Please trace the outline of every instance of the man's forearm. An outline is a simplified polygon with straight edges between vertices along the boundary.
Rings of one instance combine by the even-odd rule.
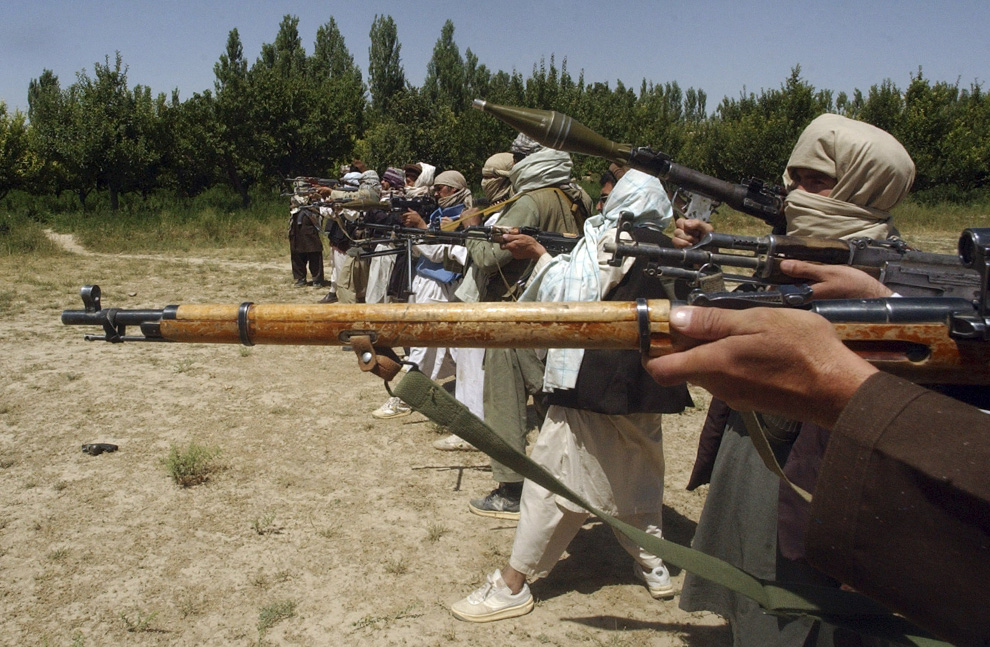
[[[807,557],[815,567],[901,613],[919,625],[957,644],[982,644],[978,638],[990,636],[990,616],[986,611],[986,587],[990,574],[990,416],[972,407],[884,373],[871,376],[856,392],[835,423],[816,483],[807,538]],[[931,594],[937,589],[939,601],[933,605]]]

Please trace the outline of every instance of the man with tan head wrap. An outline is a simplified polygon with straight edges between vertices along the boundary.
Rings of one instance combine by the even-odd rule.
[[[484,419],[484,348],[453,348],[456,365],[455,397],[480,419]],[[501,213],[500,204],[512,196],[512,186],[509,176],[514,160],[511,153],[498,153],[488,158],[482,169],[481,187],[489,204],[484,211],[488,216],[483,224],[487,226],[494,225]],[[454,299],[461,301],[478,302],[480,291],[477,280],[476,268],[469,262],[467,250],[465,246],[450,246],[448,254],[451,259],[465,268],[465,275]],[[454,433],[433,442],[434,448],[443,451],[471,451],[477,449]],[[462,217],[470,217],[478,211],[465,210]]]
[[[801,134],[789,158],[783,178],[788,193],[784,203],[787,235],[838,238],[866,237],[884,239],[896,234],[889,211],[908,194],[915,175],[915,166],[903,146],[889,133],[866,123],[827,113],[814,119]],[[820,583],[826,578],[806,565],[802,556],[789,548],[799,543],[790,538],[800,512],[790,510],[784,494],[778,502],[779,478],[765,468],[738,413],[719,399],[713,399],[701,438],[698,457],[688,489],[710,482],[707,499],[692,544],[698,550],[721,558],[760,578]],[[782,619],[766,615],[756,603],[721,586],[689,573],[685,578],[679,607],[689,611],[712,610],[730,621],[736,647],[788,646],[858,644],[857,639],[830,625],[819,625],[808,618]],[[822,436],[804,427],[797,444],[785,441],[777,450],[790,479],[812,489],[814,484],[801,480],[819,448],[804,446]],[[678,220],[674,244],[684,247],[712,228],[706,222]],[[782,422],[796,436],[798,427]],[[800,464],[801,475],[790,473]]]
[[[884,239],[894,234],[889,211],[907,195],[915,176],[915,165],[902,145],[890,134],[869,124],[833,114],[824,114],[813,120],[800,136],[789,158],[783,179],[788,195],[784,204],[788,235],[840,238],[864,236],[877,239]],[[808,190],[808,184],[817,173],[833,181],[826,195]]]
[[[497,153],[487,159],[482,169],[481,188],[486,197],[492,205],[502,202],[512,195],[511,171],[514,161],[512,153]]]
[[[441,303],[450,301],[463,276],[461,272],[448,269],[444,264],[454,246],[442,244],[421,244],[413,246],[412,251],[416,258],[410,303]],[[409,210],[402,215],[403,225],[407,227],[440,229],[441,225],[460,219],[461,212],[472,205],[472,196],[464,177],[459,171],[449,170],[438,174],[432,183],[439,208],[434,211],[426,222],[415,210]],[[433,380],[443,379],[454,374],[456,360],[453,349],[415,347],[410,349],[407,360],[415,365]],[[410,413],[411,409],[397,397],[393,396],[371,415],[377,418],[393,418]]]

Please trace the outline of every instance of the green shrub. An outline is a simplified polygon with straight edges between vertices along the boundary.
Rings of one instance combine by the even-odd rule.
[[[189,487],[206,482],[220,467],[216,460],[221,453],[219,448],[211,447],[205,447],[194,442],[190,442],[184,450],[173,444],[167,457],[162,462],[168,474],[173,481],[182,487]]]

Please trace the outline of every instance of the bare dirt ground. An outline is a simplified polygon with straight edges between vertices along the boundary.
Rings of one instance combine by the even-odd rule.
[[[56,258],[0,258],[0,496],[0,645],[475,645],[629,645],[713,647],[731,643],[728,630],[717,616],[680,612],[675,601],[655,602],[632,576],[629,558],[601,522],[589,522],[552,574],[531,586],[538,605],[529,616],[485,625],[466,624],[451,617],[447,606],[472,590],[509,555],[515,524],[471,516],[466,502],[493,487],[487,459],[478,453],[441,453],[430,447],[440,431],[418,414],[383,422],[369,416],[388,396],[379,380],[359,371],[353,354],[334,347],[301,347],[86,343],[81,329],[60,325],[61,310],[82,308],[77,292],[84,283],[101,284],[104,307],[143,308],[177,303],[316,302],[322,290],[292,288],[287,257],[244,262],[236,249],[208,257],[118,256],[86,254],[79,248]],[[684,491],[707,396],[695,391],[699,409],[665,419],[666,535],[679,543],[689,543],[706,493]],[[171,482],[163,463],[171,448],[192,442],[219,449],[222,469],[206,484],[184,489]],[[118,452],[94,456],[80,452],[82,443],[117,443]]]

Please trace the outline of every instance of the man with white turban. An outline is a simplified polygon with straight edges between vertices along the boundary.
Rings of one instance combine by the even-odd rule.
[[[413,252],[416,258],[410,303],[444,303],[450,301],[463,276],[461,272],[451,270],[444,266],[453,246],[442,244],[422,244],[413,246]],[[465,179],[459,171],[449,170],[438,174],[432,183],[439,207],[432,213],[428,222],[424,221],[416,211],[411,210],[403,214],[403,224],[407,227],[430,228],[439,229],[441,225],[457,220],[464,209],[472,206],[472,196]],[[412,347],[406,359],[417,365],[422,372],[435,381],[454,375],[456,363],[453,350],[443,347]],[[391,418],[408,414],[412,410],[397,397],[393,396],[371,415],[377,418]]]

